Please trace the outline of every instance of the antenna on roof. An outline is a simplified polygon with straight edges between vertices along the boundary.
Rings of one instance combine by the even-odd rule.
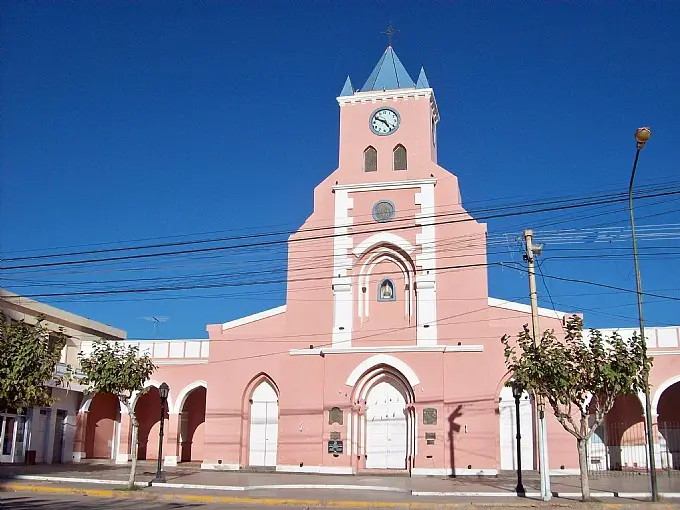
[[[140,319],[145,320],[152,322],[153,322],[153,338],[156,338],[158,329],[158,325],[165,322],[170,319],[168,318],[170,317],[160,316],[149,316],[145,317],[140,317]]]

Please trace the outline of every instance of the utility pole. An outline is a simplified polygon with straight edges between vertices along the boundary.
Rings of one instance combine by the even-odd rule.
[[[539,454],[538,458],[541,490],[541,496],[543,501],[550,501],[552,496],[550,484],[547,444],[547,430],[545,416],[545,404],[541,396],[535,395],[535,404],[537,407],[538,422],[537,426],[538,446]],[[533,341],[535,346],[539,345],[541,335],[539,327],[538,316],[538,303],[536,287],[534,258],[542,252],[542,246],[533,244],[533,231],[529,229],[524,231],[526,252],[524,257],[528,265],[529,286],[530,292],[532,323]]]

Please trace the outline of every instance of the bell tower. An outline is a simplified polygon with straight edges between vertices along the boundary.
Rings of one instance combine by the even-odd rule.
[[[375,181],[398,180],[426,177],[425,169],[437,161],[437,146],[436,127],[439,120],[439,114],[433,91],[422,67],[415,83],[404,67],[392,46],[388,46],[363,86],[355,91],[348,76],[338,99],[340,107],[340,146],[339,169],[352,174],[351,180]]]

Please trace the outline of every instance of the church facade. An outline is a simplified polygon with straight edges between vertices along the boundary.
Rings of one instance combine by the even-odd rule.
[[[529,306],[489,297],[487,284],[486,225],[475,220],[463,207],[457,176],[437,164],[439,109],[423,69],[415,82],[389,46],[360,90],[354,90],[349,78],[337,100],[340,114],[339,167],[314,189],[314,210],[302,227],[289,238],[287,304],[227,323],[208,325],[208,340],[158,342],[141,345],[151,352],[160,367],[149,386],[166,381],[171,387],[164,448],[166,464],[196,460],[205,469],[232,470],[256,468],[315,473],[354,473],[400,471],[414,475],[491,474],[515,467],[515,402],[508,388],[501,336],[518,333],[531,319]],[[100,396],[83,402],[77,434],[78,458],[107,456],[120,462],[129,461],[130,426],[124,409]],[[548,413],[549,467],[565,474],[578,468],[575,442]],[[134,404],[142,422],[140,456],[152,459],[157,448],[158,395],[151,390]],[[535,445],[531,401],[526,393],[521,400],[522,463],[526,470],[535,467]],[[560,333],[567,314],[540,308],[540,327]],[[653,385],[672,380],[674,356],[665,356],[655,363]],[[678,329],[663,333],[669,351],[678,354]]]

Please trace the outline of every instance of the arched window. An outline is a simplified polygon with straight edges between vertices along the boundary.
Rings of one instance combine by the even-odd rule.
[[[399,144],[393,150],[393,169],[396,171],[403,170],[407,170],[407,153],[406,149],[403,145]]]
[[[391,279],[385,277],[380,283],[378,290],[378,301],[395,301],[396,297],[394,284]]]
[[[364,154],[364,172],[370,172],[377,171],[377,152],[375,148],[370,146],[365,149]]]

